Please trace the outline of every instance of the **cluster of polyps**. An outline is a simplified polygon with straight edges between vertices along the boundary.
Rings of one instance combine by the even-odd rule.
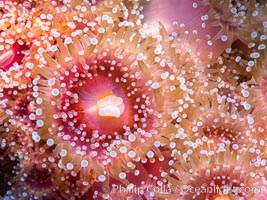
[[[213,26],[221,28],[215,36],[206,35],[199,30],[188,30],[184,24],[175,23],[170,33],[170,24],[159,24],[158,33],[152,32],[142,25],[143,16],[149,16],[146,9],[141,15],[142,7],[138,1],[83,1],[79,0],[65,1],[44,1],[17,2],[6,1],[0,2],[0,21],[2,26],[0,33],[0,118],[1,158],[5,169],[9,166],[14,171],[0,172],[0,177],[6,178],[0,186],[6,189],[0,195],[12,199],[134,199],[139,198],[154,199],[209,199],[264,198],[264,192],[257,194],[252,191],[252,186],[264,187],[266,182],[265,158],[266,108],[266,77],[264,65],[266,58],[266,22],[264,21],[266,6],[260,1],[251,6],[254,1],[213,1],[203,0],[192,3],[192,9],[202,9],[200,13],[206,14],[197,21],[202,21],[202,28]],[[250,188],[250,192],[245,191],[224,193],[220,191],[204,192],[192,191],[202,187],[214,186],[221,187]],[[219,39],[227,45],[218,45],[225,51],[217,60],[212,52],[204,52],[206,42],[211,48]],[[187,187],[182,191],[182,184],[192,188],[189,192]]]

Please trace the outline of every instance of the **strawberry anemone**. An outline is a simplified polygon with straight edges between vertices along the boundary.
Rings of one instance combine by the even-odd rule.
[[[187,118],[178,125],[185,129],[185,132],[188,136],[189,141],[186,141],[185,145],[188,145],[193,148],[204,142],[208,141],[214,143],[220,150],[220,146],[227,144],[232,148],[237,150],[246,149],[248,144],[249,138],[246,136],[251,134],[252,130],[250,126],[252,123],[252,116],[246,115],[246,111],[244,109],[240,111],[233,106],[230,107],[228,102],[223,98],[219,95],[203,95],[203,97],[195,100],[195,105],[189,107],[187,114]]]
[[[173,163],[171,168],[168,172],[166,178],[169,182],[170,187],[175,191],[174,195],[180,199],[195,199],[199,200],[204,199],[217,200],[221,199],[225,200],[242,198],[247,200],[252,198],[259,193],[260,190],[265,187],[265,183],[259,174],[261,170],[259,166],[255,164],[256,158],[252,148],[247,151],[239,152],[229,150],[230,146],[226,145],[224,150],[215,150],[213,146],[206,143],[196,149],[192,149],[192,153],[184,163]]]
[[[122,139],[124,134],[128,135],[132,133],[138,134],[138,130],[143,131],[150,130],[155,122],[153,118],[155,114],[151,113],[154,108],[151,102],[153,99],[153,91],[148,82],[150,77],[146,78],[142,77],[141,71],[132,65],[121,61],[123,52],[115,52],[107,49],[102,52],[98,52],[96,56],[90,56],[88,60],[86,59],[84,65],[77,63],[68,71],[66,70],[63,75],[58,87],[54,87],[51,92],[53,97],[60,97],[60,104],[56,107],[59,114],[54,116],[59,124],[59,128],[65,133],[65,137],[69,135],[68,141],[76,143],[79,147],[89,142],[92,144],[100,142],[103,143],[116,139]],[[80,134],[80,139],[74,139]]]
[[[46,115],[48,119],[43,121],[40,136],[45,139],[49,139],[58,145],[61,158],[63,165],[71,171],[80,172],[82,177],[90,183],[95,181],[104,182],[108,185],[109,176],[127,185],[129,182],[126,177],[128,172],[134,170],[136,166],[131,162],[152,160],[156,157],[161,157],[161,153],[153,143],[157,140],[163,143],[168,143],[161,133],[169,131],[175,132],[175,127],[169,128],[162,113],[163,107],[167,105],[162,100],[161,82],[153,77],[153,72],[157,71],[158,64],[154,64],[154,54],[153,39],[131,30],[127,27],[122,27],[116,32],[109,26],[105,25],[96,36],[85,36],[73,39],[72,44],[65,44],[69,41],[57,40],[58,50],[53,59],[44,53],[47,67],[37,69],[36,73],[40,75],[38,90],[42,99],[41,107],[46,106],[51,112]],[[118,160],[123,160],[124,164],[120,165]]]

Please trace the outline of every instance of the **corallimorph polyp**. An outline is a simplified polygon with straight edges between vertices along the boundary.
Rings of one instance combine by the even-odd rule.
[[[238,149],[247,148],[249,138],[245,137],[246,134],[250,134],[251,132],[249,125],[251,123],[251,119],[246,115],[239,114],[245,111],[236,112],[234,105],[229,109],[229,104],[221,96],[217,95],[213,95],[212,97],[208,95],[203,95],[203,97],[196,100],[194,105],[189,108],[188,115],[186,120],[181,121],[180,125],[184,128],[185,132],[188,133],[188,138],[191,142],[186,142],[188,146],[196,145],[198,140],[207,141],[214,143],[214,145],[218,145],[218,147],[224,144],[228,144],[231,148]]]
[[[154,42],[151,37],[142,40],[143,35],[130,31],[131,27],[123,26],[116,32],[103,21],[103,27],[99,28],[97,36],[74,38],[72,42],[57,40],[58,50],[55,54],[55,60],[44,54],[48,66],[38,70],[41,77],[38,91],[46,91],[41,96],[51,113],[52,124],[48,124],[44,121],[39,121],[42,132],[46,130],[50,132],[51,138],[46,137],[49,141],[57,143],[61,146],[60,156],[67,169],[86,174],[91,169],[97,180],[103,182],[107,181],[107,175],[119,180],[127,185],[126,172],[134,168],[133,161],[152,159],[157,152],[153,143],[156,138],[160,138],[159,127],[163,129],[165,125],[162,118],[162,111],[164,103],[158,101],[160,83],[154,80],[157,76],[153,77],[153,70],[157,71],[157,66],[153,64],[154,50],[150,45]],[[119,159],[126,160],[129,164],[120,166],[115,161]],[[81,167],[87,169],[80,171]],[[141,141],[142,146],[138,145]]]
[[[207,143],[203,143],[205,144],[199,148],[194,149],[192,154],[188,158],[187,162],[182,165],[175,163],[172,166],[166,177],[170,185],[177,193],[175,194],[178,199],[193,199],[200,200],[204,199],[213,200],[217,200],[221,199],[225,200],[234,199],[244,199],[246,200],[253,199],[255,195],[259,193],[265,186],[260,174],[260,170],[253,153],[250,153],[250,151],[239,153],[235,150],[231,152],[229,150],[229,146],[225,145],[225,150],[216,150]]]
[[[66,137],[70,137],[69,140],[79,145],[90,141],[91,145],[95,142],[105,141],[115,139],[116,137],[123,138],[124,133],[129,133],[138,131],[150,130],[154,122],[153,103],[153,89],[148,85],[151,77],[145,77],[133,58],[138,55],[130,55],[126,50],[118,48],[112,49],[105,44],[102,48],[97,47],[96,53],[90,52],[86,52],[86,50],[91,51],[98,42],[98,38],[91,38],[91,45],[84,51],[85,56],[81,56],[80,61],[74,57],[75,55],[69,56],[70,62],[61,63],[60,58],[64,58],[68,53],[63,45],[58,59],[59,63],[62,67],[63,73],[58,72],[58,79],[60,82],[52,86],[51,91],[51,97],[55,99],[59,98],[60,105],[56,106],[59,114],[52,117],[58,118],[59,128],[61,124]],[[82,53],[83,49],[79,49],[76,53]],[[81,132],[87,130],[85,135]],[[50,82],[54,80],[52,76]],[[80,139],[74,139],[75,136]]]

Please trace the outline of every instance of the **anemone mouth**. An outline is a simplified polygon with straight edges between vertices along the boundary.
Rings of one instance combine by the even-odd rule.
[[[249,118],[240,111],[236,109],[233,105],[229,106],[229,103],[225,101],[220,99],[221,98],[218,94],[217,100],[209,98],[209,95],[207,95],[208,100],[200,99],[188,110],[193,109],[192,113],[188,113],[186,121],[181,121],[179,125],[187,132],[189,133],[188,139],[197,145],[197,140],[208,141],[214,145],[219,149],[224,148],[225,145],[230,145],[230,150],[228,151],[233,151],[235,149],[247,149],[247,142],[251,140],[246,137],[246,135],[251,130],[249,126]],[[194,145],[186,142],[189,141],[185,142],[189,145]],[[194,107],[198,104],[198,108]]]
[[[81,112],[84,112],[84,122],[90,127],[94,130],[104,134],[110,134],[116,132],[121,132],[123,126],[128,126],[133,123],[133,119],[129,119],[132,112],[130,108],[131,107],[131,103],[120,86],[113,81],[108,78],[101,75],[96,77],[91,80],[86,82],[83,88],[78,88],[78,94],[80,90],[81,106]]]
[[[241,125],[237,128],[235,124],[231,118],[223,118],[218,114],[220,113],[210,113],[206,115],[205,114],[204,119],[201,120],[203,124],[201,128],[203,135],[207,137],[207,139],[212,141],[216,144],[223,143],[230,145],[238,144],[241,145],[239,148],[243,145],[246,145],[241,142],[243,133],[244,135],[244,129]]]
[[[13,189],[18,189],[13,193],[19,196],[27,197],[31,198],[32,197],[47,197],[53,194],[57,191],[57,186],[59,179],[57,164],[57,158],[52,156],[51,152],[45,152],[35,151],[27,155],[29,159],[24,159],[20,164],[21,169],[19,175],[18,173],[18,178],[20,178],[21,182],[14,185]],[[36,144],[35,148],[38,148]],[[39,145],[42,146],[44,145]]]
[[[222,200],[227,200],[234,196],[240,198],[246,198],[248,194],[247,194],[239,188],[245,187],[245,177],[242,176],[236,168],[236,166],[227,166],[227,167],[220,165],[213,165],[212,169],[208,168],[201,169],[190,179],[191,181],[187,184],[194,188],[198,187],[207,189],[205,193],[199,194],[186,194],[183,199],[187,199],[191,198],[195,199]]]
[[[86,199],[90,196],[86,196],[87,191],[88,193],[89,188],[91,185],[91,181],[89,180],[84,180],[81,173],[71,172],[70,171],[68,172],[60,170],[59,173],[61,174],[61,178],[65,180],[65,182],[62,182],[58,184],[58,193],[65,199],[69,199],[74,197],[78,199]],[[73,193],[69,192],[72,191]]]
[[[54,172],[50,169],[37,167],[36,165],[32,166],[25,180],[25,184],[27,184],[30,189],[37,192],[43,192],[48,191],[53,188],[54,184],[54,180],[53,176]]]
[[[13,153],[20,153],[26,155],[30,152],[32,151],[34,145],[29,132],[26,131],[28,130],[24,130],[29,127],[24,128],[20,130],[18,128],[11,132],[9,132],[9,136],[6,138],[10,144],[9,147],[10,151]]]
[[[13,87],[9,88],[5,88],[3,91],[3,98],[0,99],[4,101],[2,102],[8,101],[5,104],[6,109],[10,110],[10,114],[6,113],[6,116],[10,119],[17,122],[25,125],[29,125],[29,127],[35,127],[36,122],[37,121],[33,119],[35,115],[36,114],[34,114],[36,110],[34,106],[34,99],[33,94],[31,90],[27,90],[20,88],[16,87]]]
[[[260,180],[262,175],[258,175],[260,172],[260,168],[255,167],[255,163],[250,160],[256,160],[256,156],[247,151],[239,152],[234,149],[231,153],[229,150],[230,146],[227,144],[225,150],[216,151],[214,147],[210,148],[204,147],[209,144],[207,142],[199,148],[194,149],[193,153],[189,155],[188,159],[181,166],[180,161],[173,163],[169,173],[166,177],[171,188],[179,188],[180,190],[179,199],[207,199],[211,200],[226,199],[234,199],[236,198],[249,199],[255,195],[255,190],[251,189],[254,185],[258,185],[258,181],[261,182]],[[250,174],[249,170],[254,170],[255,176]],[[247,188],[251,188],[248,191]]]

